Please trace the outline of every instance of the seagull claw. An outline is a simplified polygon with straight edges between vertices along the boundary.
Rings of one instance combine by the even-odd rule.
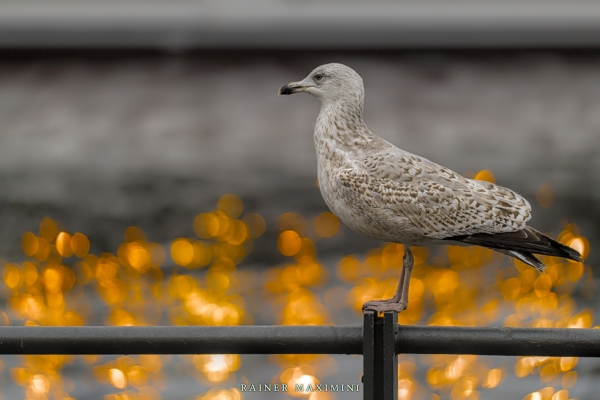
[[[378,312],[394,311],[399,313],[403,311],[407,308],[407,304],[404,302],[399,302],[393,298],[385,300],[377,301],[370,301],[363,304],[362,309],[363,311],[372,310]]]

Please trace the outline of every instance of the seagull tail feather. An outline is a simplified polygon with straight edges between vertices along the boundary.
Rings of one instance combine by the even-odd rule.
[[[546,266],[536,257],[531,253],[514,251],[501,251],[500,252],[515,258],[533,267],[539,271],[544,273]]]
[[[445,240],[448,240],[486,247],[500,252],[516,258],[537,269],[543,271],[545,267],[543,263],[532,254],[539,254],[560,257],[582,262],[583,260],[579,252],[552,239],[531,227],[526,227],[523,229],[515,232],[511,232],[492,234],[483,233],[445,238]]]

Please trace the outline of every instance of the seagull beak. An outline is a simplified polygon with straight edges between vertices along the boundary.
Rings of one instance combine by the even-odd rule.
[[[300,92],[305,91],[307,87],[305,86],[300,82],[293,82],[283,86],[279,89],[278,95],[289,95]]]

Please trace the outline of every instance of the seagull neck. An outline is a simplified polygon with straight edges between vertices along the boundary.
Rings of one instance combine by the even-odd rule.
[[[374,136],[369,130],[363,120],[363,106],[361,102],[322,101],[321,108],[315,128],[315,140],[317,144],[322,141],[333,142],[335,143],[336,148],[349,151],[358,148],[366,146],[373,141]]]

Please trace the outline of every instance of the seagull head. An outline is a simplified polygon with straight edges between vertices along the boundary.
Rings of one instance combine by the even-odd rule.
[[[324,102],[344,100],[349,101],[357,100],[361,102],[364,96],[364,90],[362,78],[351,68],[345,65],[336,63],[331,63],[320,66],[314,69],[307,77],[300,81],[287,84],[279,89],[279,95],[290,95],[296,93],[303,92],[310,93]]]

